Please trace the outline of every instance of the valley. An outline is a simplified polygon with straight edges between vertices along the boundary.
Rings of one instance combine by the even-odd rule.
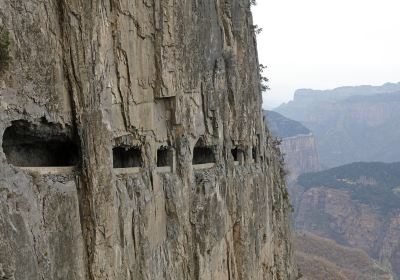
[[[285,160],[287,172],[286,180],[288,185],[293,211],[295,258],[305,279],[400,279],[400,147],[400,83],[374,87],[370,86],[344,87],[328,91],[298,90],[293,101],[283,104],[274,111],[264,112],[270,131],[280,142],[280,148]]]

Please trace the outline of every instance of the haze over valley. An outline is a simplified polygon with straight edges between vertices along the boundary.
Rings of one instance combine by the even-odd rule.
[[[313,90],[305,89],[297,90],[292,101],[283,104],[274,110],[264,112],[271,131],[275,136],[282,139],[280,145],[288,172],[287,181],[294,212],[295,243],[296,259],[303,274],[309,279],[400,279],[400,83],[387,83],[381,86],[348,86],[330,90]]]

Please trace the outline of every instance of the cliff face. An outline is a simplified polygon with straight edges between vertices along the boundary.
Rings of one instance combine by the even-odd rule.
[[[266,133],[262,119],[257,55],[248,0],[214,1],[131,0],[93,1],[64,0],[56,1],[24,1],[0,0],[0,22],[10,31],[12,63],[0,81],[0,136],[2,149],[0,159],[0,276],[6,279],[292,279],[295,275],[290,244],[287,195],[277,152],[271,137]]]
[[[399,208],[400,198],[399,194],[400,176],[400,163],[391,164],[373,163],[356,163],[313,174],[302,175],[296,184],[290,188],[292,198],[295,211],[295,229],[311,232],[320,236],[334,240],[343,245],[361,249],[387,269],[393,273],[395,279],[400,279],[400,213]]]
[[[380,87],[348,87],[327,91],[299,90],[296,94],[294,100],[275,109],[286,117],[299,121],[313,131],[317,139],[317,147],[322,167],[332,167],[359,161],[373,161],[394,162],[400,160],[400,151],[397,144],[400,140],[400,90],[400,84],[388,84]]]
[[[315,139],[313,133],[308,135],[299,135],[282,139],[282,141],[280,145],[280,149],[285,159],[286,167],[289,172],[287,178],[289,183],[297,179],[298,176],[304,173],[313,172],[320,170],[319,160],[318,155],[316,148]]]
[[[394,279],[399,279],[400,267],[399,259],[400,221],[400,215],[399,210],[387,216],[378,211],[371,205],[364,205],[349,198],[345,191],[339,191],[326,188],[313,188],[301,194],[301,197],[295,197],[299,201],[296,205],[296,229],[301,230],[307,230],[316,234],[336,241],[344,245],[361,249],[387,269],[393,272]],[[291,196],[295,196],[296,189],[291,188]]]
[[[268,124],[269,129],[273,135],[281,140],[280,149],[284,157],[286,166],[288,173],[286,177],[288,183],[293,182],[301,174],[320,170],[319,160],[315,142],[315,137],[311,131],[300,123],[296,121],[287,118],[277,112],[269,111],[264,111],[264,116]]]

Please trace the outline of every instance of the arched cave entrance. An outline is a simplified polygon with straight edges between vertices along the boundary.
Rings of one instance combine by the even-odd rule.
[[[3,135],[3,140],[2,147],[7,159],[8,163],[20,167],[52,167],[72,166],[77,165],[79,160],[80,150],[73,139],[71,130],[64,128],[59,124],[49,123],[43,118],[40,123],[31,123],[23,120],[13,121],[11,126],[6,129]]]

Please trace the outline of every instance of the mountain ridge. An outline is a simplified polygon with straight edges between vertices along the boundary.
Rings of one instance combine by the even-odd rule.
[[[335,97],[335,91],[318,91],[305,98],[299,97],[290,102],[279,107],[275,110],[286,117],[300,122],[314,132],[317,142],[317,148],[322,167],[328,168],[358,161],[371,161],[394,162],[400,160],[400,149],[397,148],[397,144],[400,140],[400,91],[396,88],[400,87],[400,83],[384,87],[375,87],[367,93],[361,88],[356,87],[346,88],[346,93]]]

